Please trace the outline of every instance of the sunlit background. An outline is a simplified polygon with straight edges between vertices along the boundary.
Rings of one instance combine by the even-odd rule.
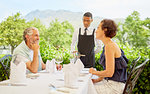
[[[147,17],[150,17],[150,11],[149,13],[150,8],[149,3],[150,5],[150,0],[0,0],[0,22],[9,16],[10,16],[16,13],[16,12],[20,12],[23,16],[27,15],[30,12],[38,9],[41,10],[45,10],[49,9],[54,10],[68,10],[74,12],[84,12],[88,11],[92,12],[94,16],[96,16],[108,18],[125,18],[135,10],[139,12],[140,14],[140,18],[143,19]]]

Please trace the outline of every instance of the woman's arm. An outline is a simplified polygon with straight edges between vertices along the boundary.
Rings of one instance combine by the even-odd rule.
[[[102,77],[112,77],[114,73],[115,66],[114,61],[115,63],[115,56],[114,58],[115,52],[115,50],[113,46],[109,45],[105,46],[105,58],[106,62],[105,60],[106,68],[104,71],[96,71],[92,68],[88,71],[94,75],[96,75]]]

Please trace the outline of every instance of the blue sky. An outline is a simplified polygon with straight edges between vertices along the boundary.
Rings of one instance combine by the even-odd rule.
[[[17,12],[19,12],[24,16],[31,11],[38,9],[40,10],[44,10],[48,9],[57,10],[63,9],[64,10],[69,10],[75,12],[84,12],[88,11],[92,12],[94,16],[98,16],[108,18],[125,18],[129,15],[135,10],[139,12],[140,13],[140,17],[143,19],[147,17],[150,17],[150,8],[149,3],[150,5],[150,0],[0,0],[0,22],[9,16],[13,15]]]

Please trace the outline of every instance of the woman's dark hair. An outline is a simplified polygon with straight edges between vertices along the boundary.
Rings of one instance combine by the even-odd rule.
[[[86,12],[83,16],[87,17],[91,17],[92,20],[92,13],[88,12]]]
[[[106,37],[108,37],[113,38],[116,34],[117,30],[117,26],[113,20],[109,19],[105,19],[101,21],[102,25],[101,28],[102,26],[102,30],[106,29],[108,30],[104,31]]]

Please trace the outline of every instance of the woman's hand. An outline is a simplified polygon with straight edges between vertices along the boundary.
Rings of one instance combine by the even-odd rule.
[[[95,68],[90,68],[89,71],[89,73],[93,74],[93,72],[97,72],[93,69]]]
[[[97,79],[92,79],[92,82],[95,83],[99,82],[99,80]]]
[[[92,82],[95,83],[102,81],[104,78],[105,77],[100,77],[96,79],[92,79]]]

